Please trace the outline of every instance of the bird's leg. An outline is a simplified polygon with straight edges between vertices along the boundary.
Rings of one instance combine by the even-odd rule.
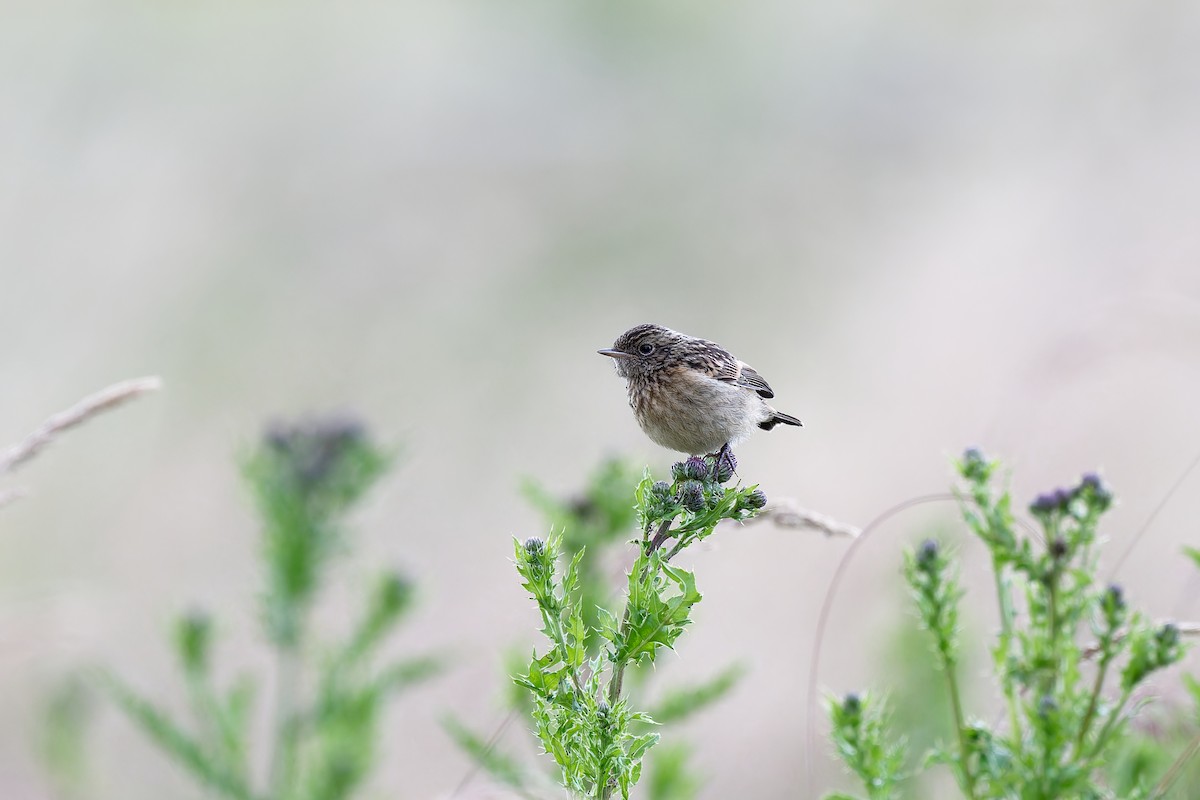
[[[732,453],[728,441],[714,454],[715,465],[719,467],[723,463],[728,465],[730,472],[736,474],[736,460]]]

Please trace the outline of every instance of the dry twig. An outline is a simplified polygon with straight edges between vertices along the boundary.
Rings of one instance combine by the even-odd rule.
[[[862,533],[859,528],[839,521],[820,513],[803,508],[795,500],[785,499],[769,505],[760,513],[745,524],[765,521],[769,521],[781,528],[813,530],[831,537],[837,536],[856,538]]]
[[[1173,623],[1181,635],[1186,636],[1196,636],[1200,635],[1200,623],[1188,622],[1177,622]],[[1082,656],[1085,660],[1093,658],[1099,654],[1102,648],[1100,642],[1093,642],[1083,648]],[[1119,641],[1127,635],[1126,631],[1122,630],[1115,635],[1115,641]]]
[[[18,467],[35,457],[62,433],[83,423],[97,415],[117,407],[141,395],[161,388],[161,379],[151,376],[119,382],[88,396],[69,408],[50,417],[23,439],[0,453],[0,475],[14,471]],[[20,488],[0,490],[0,508],[24,496],[26,492]]]
[[[116,383],[85,398],[69,408],[50,417],[20,442],[7,449],[0,457],[0,474],[9,472],[34,457],[61,433],[79,425],[96,415],[105,412],[145,393],[161,388],[161,379],[151,376]]]

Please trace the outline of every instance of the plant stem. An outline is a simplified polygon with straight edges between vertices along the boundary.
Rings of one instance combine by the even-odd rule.
[[[619,698],[622,690],[624,674],[627,664],[624,660],[614,664],[612,675],[609,685],[608,696],[609,706],[614,705]],[[651,554],[660,548],[670,537],[671,524],[674,518],[669,518],[661,522],[653,538],[647,542],[647,555]],[[627,634],[630,615],[630,605],[627,597],[626,605],[618,635],[622,638]],[[682,541],[667,555],[665,560],[669,560],[670,556],[676,553]]]
[[[620,696],[623,685],[623,677],[627,664],[625,660],[614,664],[613,670],[609,685],[608,694],[608,702],[610,706],[615,705]],[[619,630],[622,637],[627,634],[629,616],[630,614],[628,604]]]
[[[958,685],[952,664],[944,664],[944,671],[948,684],[960,752],[960,765],[964,786],[964,790],[969,800],[975,800],[975,781],[974,776],[970,769],[969,760],[970,749],[967,740],[967,736]]]
[[[1063,659],[1059,646],[1059,624],[1057,603],[1058,599],[1058,585],[1060,573],[1057,563],[1051,572],[1047,589],[1048,593],[1047,603],[1048,607],[1051,660],[1050,671],[1044,686],[1043,694],[1050,695],[1054,693],[1057,683],[1059,662]]]
[[[1087,733],[1093,720],[1111,658],[1107,653],[1108,648],[1105,646],[1105,654],[1101,659],[1091,693],[1088,706],[1082,720],[1075,744],[1076,755],[1082,753]]]
[[[1126,690],[1122,695],[1120,701],[1109,716],[1097,737],[1091,752],[1088,758],[1095,758],[1102,750],[1105,742],[1115,724],[1119,719],[1131,695],[1131,690]]]
[[[269,797],[273,800],[283,800],[290,791],[295,743],[295,705],[300,663],[298,655],[298,647],[294,644],[279,644],[277,651],[277,663],[274,738],[274,747],[271,763]]]
[[[551,634],[557,647],[558,647],[564,661],[566,663],[568,650],[561,620],[556,609],[552,614],[545,600],[539,598],[538,605],[546,628]],[[582,682],[577,669],[571,668],[570,674],[574,687],[581,697],[584,693]],[[554,607],[557,609],[557,602]],[[555,599],[551,596],[550,600]]]
[[[1015,744],[1020,741],[1021,731],[1014,685],[1008,677],[1007,662],[1010,653],[1014,612],[1009,587],[1003,575],[1003,566],[993,558],[993,570],[997,595],[1001,626],[1000,640],[1001,644],[1000,651],[1005,663],[998,665],[1006,677],[1002,684],[1006,699],[1013,742]]]

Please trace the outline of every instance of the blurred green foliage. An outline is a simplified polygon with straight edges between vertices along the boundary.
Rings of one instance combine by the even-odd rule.
[[[266,579],[261,620],[265,638],[275,657],[273,719],[267,743],[271,771],[264,785],[257,785],[251,770],[259,681],[246,674],[221,687],[214,677],[215,623],[204,611],[180,617],[174,628],[174,646],[195,724],[188,727],[112,673],[102,675],[103,689],[145,735],[199,783],[219,796],[241,800],[342,800],[358,794],[376,762],[380,721],[387,699],[437,674],[445,667],[443,658],[425,655],[390,662],[379,654],[384,641],[413,606],[413,584],[400,573],[380,573],[366,594],[356,623],[341,641],[316,643],[310,617],[322,589],[329,581],[331,560],[350,551],[345,522],[349,512],[386,470],[390,460],[355,420],[330,418],[272,427],[245,463],[244,475],[254,494],[262,520],[262,556]]]

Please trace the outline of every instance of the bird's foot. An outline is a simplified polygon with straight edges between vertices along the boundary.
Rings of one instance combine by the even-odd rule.
[[[713,453],[707,455],[712,458],[714,476],[719,483],[725,483],[736,474],[737,460],[727,442],[719,450]]]

